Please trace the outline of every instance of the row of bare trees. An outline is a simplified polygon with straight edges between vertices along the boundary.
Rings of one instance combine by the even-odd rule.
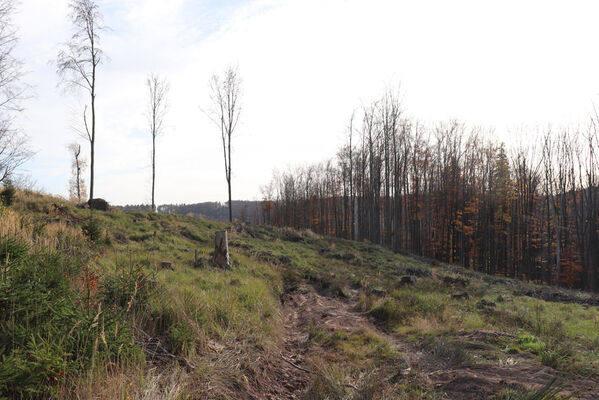
[[[100,35],[107,29],[103,23],[103,18],[96,0],[70,0],[70,17],[74,30],[73,34],[58,54],[57,63],[57,72],[65,88],[82,90],[89,95],[89,104],[85,105],[83,113],[83,128],[79,130],[80,135],[90,144],[90,165],[89,198],[94,199],[95,168],[97,75],[99,67],[106,57],[100,46]],[[228,189],[229,218],[232,223],[232,169],[231,164],[232,138],[237,126],[241,110],[241,81],[236,67],[228,67],[222,77],[216,74],[210,80],[211,104],[205,113],[218,128],[222,139],[226,181]],[[149,129],[152,140],[151,167],[152,171],[151,196],[151,209],[156,210],[155,196],[156,178],[156,139],[163,133],[168,106],[169,82],[153,72],[146,81],[149,92],[149,97],[147,113]],[[68,147],[72,162],[72,177],[69,184],[71,198],[81,201],[86,197],[86,185],[82,175],[88,161],[81,154],[81,146],[77,143],[72,143]],[[0,0],[0,21],[2,13],[2,2],[12,4],[11,0]],[[0,49],[2,38],[2,28],[0,24]],[[0,52],[0,67],[2,56]]]
[[[597,233],[599,198],[597,176],[599,165],[597,116],[584,131],[544,131],[539,141],[524,147],[509,149],[503,144],[489,140],[489,132],[452,121],[429,127],[404,116],[396,93],[388,92],[381,99],[362,109],[360,115],[352,118],[348,128],[348,140],[333,159],[319,164],[306,166],[275,175],[270,183],[263,188],[264,223],[312,230],[319,233],[382,244],[394,250],[432,258],[492,274],[521,278],[542,283],[557,283],[594,291],[598,290],[599,248]]]

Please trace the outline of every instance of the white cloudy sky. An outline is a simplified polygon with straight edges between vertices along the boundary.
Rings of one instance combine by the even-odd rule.
[[[498,138],[508,141],[513,138],[507,132],[523,126],[584,122],[599,94],[599,4],[594,0],[557,1],[421,0],[99,0],[106,24],[113,29],[103,35],[103,49],[110,59],[99,71],[96,195],[116,204],[149,202],[151,141],[145,125],[146,75],[154,71],[169,78],[171,89],[167,131],[158,144],[157,203],[226,200],[226,188],[219,135],[199,108],[208,106],[208,82],[212,74],[234,63],[243,77],[244,107],[233,154],[233,198],[254,199],[274,168],[322,160],[333,155],[344,139],[344,130],[352,110],[380,95],[385,87],[401,85],[405,110],[411,115],[427,123],[452,118],[496,128]],[[71,127],[82,111],[85,97],[60,91],[53,63],[60,45],[70,36],[67,0],[22,0],[15,20],[20,32],[18,54],[27,69],[26,82],[34,86],[36,93],[17,122],[29,135],[37,156],[24,169],[48,192],[66,195],[70,168],[66,145],[77,138]]]

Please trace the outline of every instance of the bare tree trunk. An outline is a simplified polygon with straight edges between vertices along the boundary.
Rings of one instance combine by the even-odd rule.
[[[232,199],[231,178],[231,133],[233,132],[229,132],[228,135],[228,163],[227,180],[228,184],[229,216],[229,222],[233,222],[232,211]]]
[[[157,136],[153,135],[152,140],[152,182],[151,203],[151,207],[153,212],[156,211],[155,198],[155,178],[156,156],[156,147],[155,143],[156,141],[156,137]]]
[[[81,156],[81,146],[77,143],[71,143],[68,147],[70,153],[72,157],[72,177],[69,184],[69,194],[71,199],[80,202],[82,201],[82,198],[86,196],[86,191],[84,186],[84,182],[82,176],[82,172],[86,166],[86,161]]]
[[[95,154],[96,132],[96,74],[98,65],[102,62],[104,52],[97,46],[99,39],[99,33],[103,30],[101,14],[95,0],[71,0],[69,6],[71,10],[71,19],[75,28],[75,32],[71,39],[59,53],[57,61],[57,72],[65,85],[84,89],[89,93],[91,104],[91,130],[87,123],[86,112],[84,112],[85,133],[83,136],[90,142],[90,200],[94,198],[95,180]]]
[[[240,88],[241,82],[236,68],[230,67],[225,70],[222,80],[217,74],[213,76],[211,82],[211,99],[213,108],[205,113],[219,129],[221,134],[225,167],[225,174],[228,187],[229,211],[229,222],[233,221],[232,209],[231,180],[232,176],[231,159],[231,144],[232,136],[236,128],[241,110],[240,98],[241,92]]]
[[[90,195],[90,200],[94,198],[94,191],[95,159],[95,145],[96,123],[96,110],[95,106],[96,94],[96,71],[99,60],[96,59],[97,55],[95,45],[95,33],[92,29],[92,33],[88,35],[91,45],[91,50],[92,72],[90,89],[91,97],[91,104],[92,120],[90,144]],[[92,22],[92,28],[93,30],[93,20]]]
[[[95,160],[95,128],[96,124],[95,101],[95,66],[94,68],[91,99],[92,121],[91,133],[90,148],[90,196],[90,200],[94,198],[94,182]]]
[[[167,99],[169,88],[168,80],[162,78],[156,74],[150,74],[146,81],[149,91],[149,98],[147,114],[150,133],[152,137],[152,177],[151,202],[152,212],[156,211],[155,192],[156,168],[156,140],[163,132],[164,120],[168,109]]]

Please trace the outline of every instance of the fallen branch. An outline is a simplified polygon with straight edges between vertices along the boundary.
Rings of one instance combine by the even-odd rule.
[[[298,365],[294,363],[290,360],[281,355],[281,359],[286,362],[292,366],[297,369],[305,372],[311,374],[313,374],[313,372]]]
[[[151,360],[156,360],[165,361],[176,360],[185,365],[187,369],[192,370],[198,369],[196,365],[190,362],[184,357],[175,355],[169,352],[162,344],[159,339],[153,338],[141,329],[136,327],[135,329],[143,338],[139,340],[137,338],[135,341],[142,349],[146,355],[150,357]]]

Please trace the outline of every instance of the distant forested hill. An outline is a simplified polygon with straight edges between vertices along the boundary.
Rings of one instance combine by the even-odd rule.
[[[200,216],[206,219],[214,221],[223,222],[228,221],[228,208],[227,203],[213,202],[202,202],[204,203],[186,204],[166,204],[158,206],[158,212],[167,214],[171,214]],[[238,201],[232,201],[233,207],[233,218],[238,220],[257,224],[262,222],[262,215],[261,202],[257,201]],[[151,207],[148,205],[125,205],[127,206],[116,206],[125,211],[148,211]]]

